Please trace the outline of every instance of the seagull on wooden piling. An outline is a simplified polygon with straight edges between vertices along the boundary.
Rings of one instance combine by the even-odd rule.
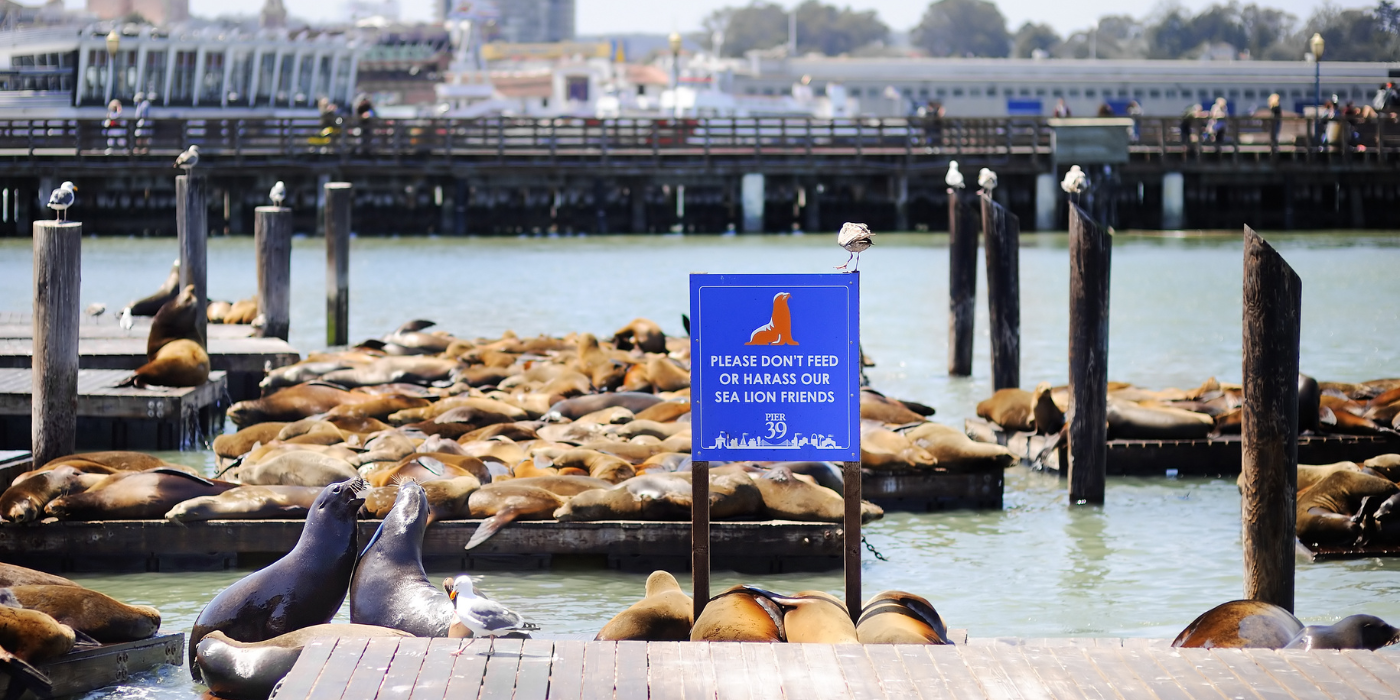
[[[277,181],[271,189],[269,193],[269,197],[273,205],[277,207],[281,207],[285,199],[286,195],[285,184],[281,181]]]
[[[187,150],[179,155],[175,162],[174,167],[183,168],[188,175],[198,163],[199,159],[199,151],[197,145],[191,145]]]
[[[873,238],[876,234],[872,233],[865,224],[846,222],[838,234],[838,243],[841,247],[850,252],[847,262],[835,269],[846,270],[852,259],[855,258],[855,267],[854,271],[858,271],[859,254],[873,245]]]
[[[1067,193],[1073,196],[1076,204],[1079,202],[1079,195],[1088,190],[1088,181],[1087,176],[1081,169],[1079,165],[1072,165],[1070,170],[1066,174],[1061,184],[1062,189]]]
[[[995,172],[987,168],[982,168],[979,174],[978,183],[983,193],[990,195],[997,186],[997,176]]]
[[[476,591],[470,575],[462,574],[453,579],[445,579],[443,585],[455,608],[457,620],[453,626],[459,623],[471,631],[473,637],[495,637],[517,632],[538,630],[540,626],[525,621],[522,616],[501,604],[479,595]],[[453,655],[458,655],[464,650],[460,650]]]
[[[963,189],[965,186],[964,177],[958,169],[958,164],[955,160],[949,162],[949,168],[945,177],[945,182],[950,188],[957,189]]]
[[[66,210],[74,204],[75,200],[75,193],[76,187],[72,182],[64,181],[57,189],[53,190],[47,204],[48,207],[56,212],[56,220],[66,221]]]

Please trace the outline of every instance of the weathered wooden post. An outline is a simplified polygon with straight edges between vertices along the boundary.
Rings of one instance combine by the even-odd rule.
[[[988,296],[993,384],[994,390],[1019,387],[1019,222],[1017,217],[995,202],[986,194],[982,194],[981,204],[988,286]]]
[[[75,452],[79,355],[81,223],[45,220],[33,223],[33,337],[31,414],[33,463],[36,468],[56,458]]]
[[[949,345],[948,374],[959,376],[971,376],[972,368],[976,297],[978,234],[975,221],[962,209],[957,189],[948,187],[949,255]]]
[[[861,577],[862,540],[861,529],[861,461],[844,461],[843,466],[844,528],[843,537],[844,581],[846,604],[853,621],[858,620],[862,608],[861,589],[862,584]]]
[[[194,284],[197,307],[196,326],[201,343],[207,347],[207,317],[206,313],[207,295],[207,180],[202,176],[187,174],[176,176],[176,209],[177,227],[180,255],[180,287]]]
[[[290,266],[293,217],[291,208],[276,206],[260,206],[255,209],[255,221],[254,234],[257,259],[258,301],[259,313],[263,318],[263,325],[257,332],[258,337],[274,337],[288,340],[290,313]]]
[[[1244,232],[1243,327],[1242,510],[1245,597],[1273,603],[1292,611],[1294,607],[1294,565],[1296,513],[1299,348],[1301,308],[1301,280],[1281,256],[1248,226]]]
[[[325,209],[325,236],[327,255],[327,344],[331,346],[343,346],[348,344],[349,270],[349,253],[353,188],[352,183],[340,182],[327,182],[324,187]]]
[[[1069,381],[1071,397],[1068,438],[1069,468],[1069,498],[1071,505],[1102,504],[1104,500],[1107,453],[1107,379],[1111,236],[1087,215],[1077,204],[1071,203],[1069,221],[1070,271],[1069,358]]]
[[[709,599],[710,553],[709,461],[692,461],[691,467],[692,477],[692,593],[694,617],[698,619]]]

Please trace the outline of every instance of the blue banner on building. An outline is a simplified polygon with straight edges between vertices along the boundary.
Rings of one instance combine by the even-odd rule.
[[[859,365],[859,274],[765,275],[692,274],[691,279],[692,395],[692,458],[698,460],[801,460],[856,461],[860,460]]]

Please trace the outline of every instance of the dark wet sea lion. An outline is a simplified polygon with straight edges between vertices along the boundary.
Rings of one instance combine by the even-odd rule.
[[[563,400],[550,406],[548,414],[557,415],[571,421],[596,411],[617,406],[626,408],[636,414],[664,400],[653,394],[634,392],[618,392],[615,393],[591,394]]]
[[[978,403],[976,410],[977,415],[1000,426],[1009,432],[1030,432],[1035,430],[1033,398],[1031,393],[1018,388],[1005,388],[996,391],[993,396]]]
[[[233,638],[248,642],[262,641],[308,626],[329,622],[345,599],[359,550],[357,544],[357,514],[363,502],[356,492],[364,486],[362,481],[325,486],[311,509],[298,542],[288,554],[270,565],[241,579],[218,594],[200,612],[191,630],[188,644],[192,676],[199,680],[193,656],[199,642],[210,631],[221,630]]]
[[[80,585],[66,578],[38,571],[17,565],[0,562],[0,587],[8,587],[24,585],[53,585],[78,586]]]
[[[429,503],[423,488],[412,480],[400,484],[394,505],[359,558],[351,583],[349,597],[351,623],[391,627],[421,637],[445,637],[456,616],[453,604],[444,591],[428,581],[422,562],[422,544],[429,518]]]
[[[647,353],[666,353],[666,337],[659,325],[649,319],[641,318],[636,318],[632,322],[615,332],[612,341],[619,350],[627,351],[636,347]]]
[[[168,276],[157,291],[146,297],[128,304],[126,308],[132,316],[142,316],[147,317],[154,316],[166,303],[175,298],[179,291],[179,261],[176,259]]]
[[[598,641],[619,641],[626,640],[649,641],[689,641],[693,622],[693,601],[681,588],[673,575],[665,571],[655,571],[647,579],[643,598],[612,618],[594,638]]]
[[[518,520],[543,520],[552,519],[556,510],[567,500],[541,487],[517,484],[512,481],[486,484],[471,494],[469,501],[472,518],[484,519],[472,536],[465,548],[472,549],[479,545],[509,523]]]
[[[202,385],[207,382],[210,370],[210,360],[204,348],[198,342],[180,339],[166,343],[157,351],[154,359],[135,370],[132,376],[117,385],[141,387],[152,386],[175,387],[193,387]]]
[[[98,592],[86,588],[62,585],[27,585],[10,587],[11,591],[25,608],[42,612],[77,631],[85,633],[99,642],[106,644],[135,641],[151,637],[159,630],[162,614],[153,607],[141,605],[129,605]]]
[[[0,605],[0,647],[12,653],[24,661],[33,664],[41,664],[68,653],[75,644],[76,636],[73,628],[59,622],[44,612],[5,605]]]
[[[147,340],[147,361],[152,362],[157,359],[159,350],[166,345],[177,340],[190,340],[204,348],[207,340],[199,335],[197,325],[199,309],[193,285],[186,285],[175,298],[164,304],[155,315]]]
[[[209,690],[217,697],[229,700],[265,700],[276,685],[291,669],[308,642],[323,640],[392,637],[412,637],[408,633],[388,628],[354,624],[318,624],[255,643],[246,643],[235,640],[217,630],[207,634],[195,648],[195,661]]]
[[[1146,407],[1135,403],[1110,399],[1107,406],[1110,439],[1194,439],[1206,437],[1215,427],[1215,422],[1210,416],[1180,409],[1161,407]]]
[[[865,602],[857,624],[857,635],[862,644],[949,644],[946,625],[932,604],[922,597],[901,591],[884,591]]]
[[[1307,375],[1300,373],[1298,377],[1298,431],[1316,431],[1318,427],[1318,421],[1321,393],[1318,383],[1315,379]]]
[[[1346,649],[1366,649],[1373,650],[1400,642],[1400,629],[1391,626],[1380,618],[1369,615],[1351,615],[1332,625],[1307,625],[1283,648],[1308,650],[1327,649],[1337,650]]]
[[[34,521],[43,517],[45,506],[54,499],[86,490],[106,477],[100,474],[87,474],[67,465],[60,465],[53,469],[25,474],[0,495],[0,516],[10,522],[21,523]]]
[[[845,604],[831,594],[821,591],[803,591],[787,597],[772,598],[784,608],[784,629],[787,642],[791,643],[860,644],[855,625]]]
[[[1037,432],[1048,435],[1056,434],[1064,427],[1066,415],[1053,400],[1053,389],[1049,382],[1041,382],[1032,393],[1032,411]]]
[[[202,496],[217,495],[238,485],[233,483],[209,480],[180,471],[162,468],[143,472],[125,472],[109,475],[86,491],[55,499],[46,506],[45,513],[64,520],[98,520],[153,519],[160,518],[178,503]]]
[[[776,519],[818,522],[842,522],[844,518],[844,499],[842,495],[828,488],[811,484],[796,478],[790,470],[784,467],[777,467],[753,480],[762,496],[763,508],[768,517]],[[866,501],[861,502],[861,518],[863,523],[883,517],[883,509]]]
[[[1366,519],[1354,517],[1358,512],[1364,499],[1369,498],[1384,500],[1400,491],[1396,484],[1382,477],[1344,469],[1331,473],[1298,496],[1296,528],[1298,538],[1306,544],[1327,545],[1344,545],[1356,543],[1366,532]]]
[[[317,487],[288,485],[242,485],[217,495],[194,498],[177,504],[165,514],[165,519],[180,522],[240,519],[298,519],[305,518],[321,489]]]
[[[1212,608],[1195,619],[1172,642],[1172,647],[1191,648],[1259,648],[1278,649],[1289,643],[1303,628],[1301,622],[1284,608],[1270,603],[1252,600],[1235,600]]]
[[[429,523],[444,520],[466,519],[471,517],[469,502],[470,495],[481,487],[481,482],[473,476],[462,476],[456,478],[435,480],[422,483],[421,486],[428,499],[429,507]],[[370,489],[365,495],[364,513],[376,518],[383,518],[387,516],[397,499],[399,488],[398,483]]]
[[[689,641],[734,642],[782,642],[786,640],[783,625],[783,611],[776,603],[744,586],[734,586],[711,599],[693,625]]]
[[[286,388],[259,399],[237,402],[227,410],[228,417],[240,428],[259,423],[271,421],[292,422],[317,414],[325,413],[341,405],[371,401],[377,398],[372,395],[347,391],[336,387],[313,383],[306,383]]]

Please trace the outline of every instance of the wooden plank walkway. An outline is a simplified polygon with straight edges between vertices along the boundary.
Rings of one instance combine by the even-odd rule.
[[[226,375],[220,371],[211,372],[209,382],[198,387],[180,388],[156,387],[138,388],[116,386],[132,375],[128,370],[83,370],[78,372],[78,448],[83,449],[160,449],[173,450],[191,448],[204,437],[210,437],[222,431],[224,415],[222,407],[226,396]],[[30,445],[32,373],[31,369],[0,369],[0,449],[27,449]]]
[[[23,700],[55,698],[77,695],[108,686],[126,683],[132,675],[151,670],[163,664],[178,666],[184,662],[184,633],[162,634],[140,641],[104,645],[100,647],[72,652],[38,667],[53,682],[52,693],[39,697],[28,691],[22,696]],[[7,675],[0,675],[0,696],[6,696],[10,680]]]
[[[1225,698],[1323,700],[1392,698],[1400,696],[1400,652],[1172,649],[1166,640],[1120,639],[975,639],[957,646],[601,642],[564,640],[347,639],[311,643],[273,696],[274,700],[537,700],[672,699],[697,700],[956,699],[1180,700]]]

